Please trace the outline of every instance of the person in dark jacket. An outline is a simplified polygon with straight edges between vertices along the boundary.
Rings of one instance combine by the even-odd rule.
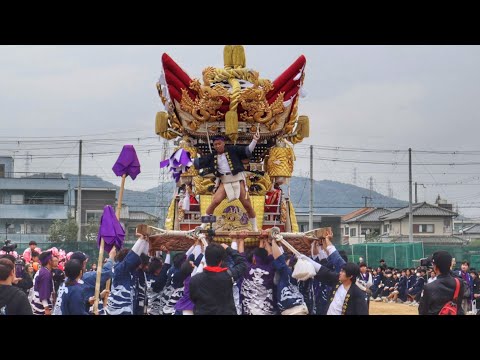
[[[423,295],[420,301],[418,310],[420,315],[438,315],[443,306],[449,301],[453,300],[456,284],[454,276],[450,273],[450,269],[452,261],[452,256],[447,251],[439,250],[432,255],[432,260],[433,268],[437,276],[437,280],[425,285]],[[464,285],[462,281],[460,281],[460,288],[459,295],[456,302],[457,306],[457,315],[464,315],[464,312],[461,306],[462,300],[462,296],[464,289]]]
[[[0,315],[33,315],[31,307],[26,294],[18,287],[12,286],[12,282],[15,278],[15,266],[13,262],[6,258],[0,258]]]
[[[237,314],[233,296],[233,283],[241,277],[247,269],[247,265],[244,257],[230,247],[225,244],[220,244],[212,243],[207,246],[205,252],[205,258],[207,266],[205,266],[203,272],[190,279],[190,298],[195,305],[194,312],[195,315],[235,315]],[[223,266],[227,256],[231,256],[234,263],[233,267],[229,269]]]
[[[322,282],[333,287],[333,292],[332,292],[327,305],[327,315],[368,315],[369,313],[365,292],[355,285],[356,280],[360,273],[359,265],[352,263],[347,263],[340,257],[339,253],[331,242],[333,233],[325,238],[326,250],[329,256],[329,261],[333,263],[335,268],[339,270],[339,273],[317,263],[303,254],[299,257],[311,262],[317,273],[316,277]]]
[[[255,134],[251,143],[249,146],[241,146],[225,145],[225,137],[219,135],[212,138],[215,152],[199,158],[195,158],[193,162],[195,169],[202,169],[207,168],[213,171],[217,179],[217,189],[210,204],[206,210],[206,215],[212,215],[216,207],[227,197],[230,202],[237,198],[242,203],[248,215],[253,231],[258,231],[256,221],[256,214],[251,203],[250,198],[246,196],[246,182],[244,174],[244,167],[242,161],[251,157],[257,142],[260,138],[260,134]],[[201,227],[206,227],[207,223],[203,223]]]

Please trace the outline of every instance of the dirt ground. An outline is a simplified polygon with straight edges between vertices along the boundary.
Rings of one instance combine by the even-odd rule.
[[[418,315],[418,306],[412,306],[396,303],[387,303],[371,301],[370,303],[369,312],[370,315]]]

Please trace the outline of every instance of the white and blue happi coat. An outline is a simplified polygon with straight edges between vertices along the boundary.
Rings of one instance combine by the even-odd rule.
[[[107,312],[110,315],[132,315],[133,311],[135,279],[135,270],[141,263],[140,256],[131,250],[122,261],[114,265],[113,269],[112,284],[111,292],[108,299]]]

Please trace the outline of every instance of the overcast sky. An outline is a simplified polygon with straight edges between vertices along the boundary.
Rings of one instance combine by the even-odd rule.
[[[361,149],[353,151],[342,151],[319,148],[315,150],[314,178],[353,183],[356,168],[356,185],[368,188],[371,175],[374,190],[388,196],[390,187],[395,197],[408,201],[408,165],[408,149],[446,153],[413,152],[414,181],[425,184],[418,189],[419,201],[434,202],[437,195],[459,206],[460,212],[470,216],[480,216],[480,165],[479,122],[480,66],[480,46],[252,46],[246,45],[247,66],[260,72],[261,77],[273,80],[303,53],[308,58],[304,87],[308,95],[301,100],[299,113],[310,116],[310,138],[297,147],[296,175],[308,176],[308,145]],[[78,168],[78,139],[84,139],[83,173],[99,175],[109,181],[120,184],[110,169],[124,144],[135,144],[142,167],[142,173],[134,182],[127,180],[127,188],[135,190],[144,190],[158,185],[159,165],[161,144],[154,132],[155,113],[164,109],[154,86],[160,74],[162,53],[166,52],[192,77],[200,78],[202,69],[208,66],[223,67],[223,46],[160,46],[0,46],[0,155],[16,156],[15,172],[26,172],[26,153],[32,156],[27,168],[31,171],[76,173]]]

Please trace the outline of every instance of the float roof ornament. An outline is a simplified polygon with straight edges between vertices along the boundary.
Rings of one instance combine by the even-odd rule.
[[[302,55],[273,82],[260,77],[259,72],[246,67],[246,58],[243,46],[237,45],[227,45],[224,49],[224,68],[206,67],[202,73],[202,81],[190,77],[167,54],[163,54],[162,59],[163,70],[157,86],[160,97],[168,112],[161,117],[164,123],[157,132],[162,137],[172,139],[179,135],[187,135],[193,138],[204,138],[221,134],[236,142],[249,141],[258,130],[263,139],[281,136],[293,138],[297,135],[298,102],[305,75],[306,58]],[[297,137],[296,142],[303,140]]]

